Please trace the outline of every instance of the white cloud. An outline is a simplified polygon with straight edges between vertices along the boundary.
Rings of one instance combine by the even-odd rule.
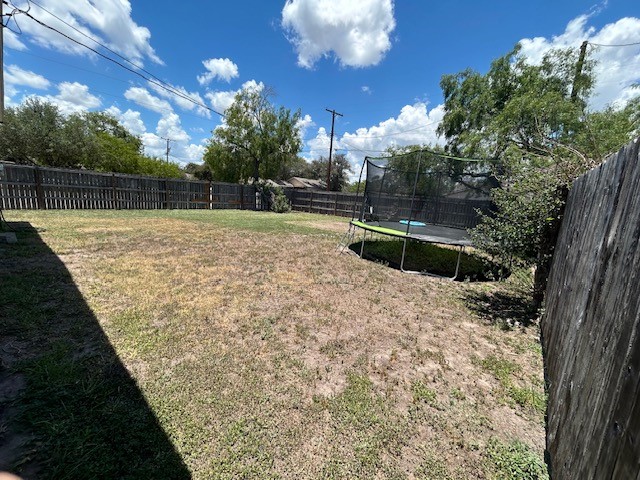
[[[25,70],[16,65],[7,65],[5,73],[5,81],[7,85],[19,85],[33,88],[46,90],[50,86],[50,82],[44,77],[31,71]]]
[[[147,58],[158,64],[162,63],[149,43],[151,34],[148,28],[138,25],[131,17],[131,3],[127,0],[104,0],[97,2],[90,0],[39,0],[42,6],[78,30],[108,46],[136,63],[141,63]],[[70,41],[54,31],[44,28],[32,21],[23,21],[20,25],[25,37],[31,42],[49,48],[75,55],[93,55],[89,50]],[[74,30],[33,4],[31,14],[64,33],[83,42],[88,41]]]
[[[170,138],[170,160],[185,166],[188,162],[201,163],[205,150],[205,145],[206,139],[199,144],[190,143],[191,138],[182,127],[180,119],[176,113],[171,112],[162,116],[158,122],[156,128],[155,133],[146,131],[140,135],[146,155],[152,156],[164,159],[166,156],[166,151],[167,143],[166,138]]]
[[[209,101],[213,109],[217,111],[222,113],[233,104],[234,99],[237,91],[222,91],[208,92],[204,95]]]
[[[327,157],[328,155],[330,140],[329,136],[324,127],[320,127],[317,132],[316,136],[312,139],[308,140],[306,146],[309,152],[305,156],[308,160],[312,160],[318,158],[322,156]],[[337,141],[334,146],[338,149]]]
[[[382,156],[388,147],[399,147],[411,145],[444,145],[444,139],[438,137],[436,130],[444,115],[444,106],[440,104],[429,111],[425,102],[418,102],[413,105],[407,105],[402,108],[399,115],[388,119],[374,126],[367,128],[359,128],[353,133],[347,132],[334,138],[334,151],[346,153],[354,168],[355,175],[359,174],[359,169],[365,156]],[[318,130],[316,137],[308,141],[306,146],[310,152],[307,156],[308,160],[323,156],[328,157],[330,138],[325,129],[321,126]]]
[[[238,66],[229,59],[227,58],[213,58],[202,61],[203,64],[208,71],[197,77],[198,82],[203,86],[208,84],[216,78],[230,83],[230,80],[239,76]]]
[[[242,90],[246,90],[252,92],[260,92],[264,90],[265,86],[263,82],[256,82],[258,81],[251,79],[253,80],[246,81],[242,86]]]
[[[4,36],[4,45],[8,48],[21,51],[27,50],[27,46],[19,39],[17,35],[7,28],[3,28]]]
[[[7,85],[4,90],[4,98],[5,106],[8,107],[14,107],[18,105],[13,101],[13,97],[18,93],[17,89],[11,85]]]
[[[141,113],[130,109],[123,113],[119,108],[112,106],[105,110],[109,114],[113,116],[131,133],[135,135],[141,135],[146,132],[146,127],[141,118]]]
[[[626,47],[596,47],[589,45],[587,50],[589,58],[596,60],[597,64],[594,71],[596,80],[593,96],[590,100],[590,108],[598,110],[609,104],[616,104],[621,105],[640,93],[639,89],[635,89],[631,86],[640,80],[640,50],[638,46]],[[597,44],[616,45],[631,43],[640,41],[640,18],[626,17],[606,25],[599,30],[588,25],[590,15],[582,15],[570,21],[562,34],[551,38],[539,37],[530,39],[526,38],[521,40],[522,52],[532,63],[539,63],[546,52],[553,48],[573,48],[577,50],[584,40]]]
[[[208,109],[193,102],[197,102],[202,105],[205,105],[205,101],[198,92],[189,92],[184,87],[167,84],[172,90],[179,92],[182,96],[176,95],[161,87],[154,83],[149,82],[149,86],[157,93],[163,97],[172,101],[181,108],[188,111],[193,111],[207,118],[211,117],[210,112]],[[183,97],[189,97],[194,101],[192,101]]]
[[[298,57],[298,65],[307,68],[312,68],[321,57],[329,57],[332,52],[343,66],[364,67],[378,64],[391,47],[390,33],[396,28],[392,0],[287,0],[282,12],[282,26],[287,32],[291,43],[295,46]]]
[[[156,131],[158,135],[172,140],[178,142],[184,142],[189,141],[191,137],[186,132],[182,127],[180,119],[178,115],[174,113],[168,113],[160,118]]]
[[[190,161],[195,162],[201,161],[206,149],[205,145],[201,144],[188,144],[184,149],[183,154],[184,152],[184,157]]]
[[[301,139],[304,139],[307,130],[313,126],[315,126],[315,123],[312,119],[310,115],[306,114],[299,119],[296,125],[299,130],[299,135]]]
[[[77,82],[63,82],[58,85],[59,93],[56,97],[70,104],[76,105],[82,109],[89,109],[98,107],[102,104],[99,98],[89,93],[89,87]]]
[[[162,138],[154,133],[150,132],[144,132],[140,137],[142,141],[144,148],[144,154],[148,156],[156,157],[161,158],[165,158],[166,150],[166,140]]]
[[[361,89],[362,92],[371,95],[372,93],[372,89],[371,91],[370,87],[365,85],[366,86],[362,86]]]
[[[124,94],[125,98],[143,107],[161,114],[174,111],[168,101],[166,101],[151,94],[147,89],[140,87],[129,87]]]
[[[89,87],[77,82],[63,82],[57,85],[58,91],[58,95],[48,95],[44,96],[30,95],[24,98],[37,98],[56,105],[62,114],[66,115],[99,107],[101,104],[101,100],[89,92]]]
[[[254,80],[249,80],[242,85],[241,89],[236,90],[208,92],[204,95],[210,102],[213,109],[222,113],[228,109],[233,104],[236,94],[243,90],[255,91],[259,92],[263,90],[265,86],[262,82],[257,82]]]

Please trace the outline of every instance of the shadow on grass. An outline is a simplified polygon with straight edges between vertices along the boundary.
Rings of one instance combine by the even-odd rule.
[[[449,248],[427,243],[411,241],[407,243],[404,266],[405,270],[424,272],[434,275],[450,278],[454,275],[459,252],[458,248]],[[457,281],[472,281],[477,282],[495,280],[502,275],[499,266],[488,260],[464,251],[461,256],[459,272],[456,278]],[[392,268],[399,270],[402,256],[403,241],[393,240],[366,240],[363,258],[369,260],[385,264]],[[362,243],[358,242],[348,245],[351,250],[359,255]]]
[[[64,264],[43,241],[34,228],[28,223],[11,223],[20,241],[16,244],[0,244],[0,414],[0,469],[14,472],[26,478],[141,478],[186,479],[192,477],[135,382],[119,359]]]
[[[540,314],[533,305],[531,295],[519,288],[506,288],[490,292],[480,291],[464,291],[464,301],[467,307],[481,318],[505,330],[518,326],[528,327],[535,324]]]

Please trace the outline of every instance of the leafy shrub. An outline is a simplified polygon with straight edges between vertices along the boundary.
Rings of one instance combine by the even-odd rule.
[[[257,185],[258,190],[261,194],[263,204],[266,205],[267,209],[277,213],[287,213],[291,211],[291,206],[289,201],[281,187],[268,184],[262,181],[260,181]]]
[[[492,437],[488,443],[486,451],[487,463],[486,461],[487,468],[491,474],[490,477],[499,480],[547,480],[549,478],[546,465],[540,456],[533,451],[529,446],[517,440],[508,443],[504,443]]]
[[[275,192],[271,206],[271,210],[277,213],[287,213],[291,211],[291,207],[290,203],[288,199],[281,188],[277,188],[279,189]]]

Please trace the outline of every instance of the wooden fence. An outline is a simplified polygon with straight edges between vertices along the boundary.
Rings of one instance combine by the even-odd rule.
[[[158,178],[77,170],[61,169],[5,164],[0,164],[0,209],[219,209],[223,208],[248,209],[256,209],[255,187],[227,183]]]
[[[472,228],[476,226],[480,217],[476,211],[490,212],[494,205],[488,200],[480,200],[476,201],[442,197],[422,198],[413,202],[411,196],[383,195],[375,199],[379,216],[389,215],[396,217],[417,219],[431,222],[435,224],[463,228]],[[356,193],[329,192],[288,189],[284,191],[292,204],[292,210],[348,217],[353,215],[355,203],[355,217],[359,216],[362,206],[363,196],[361,192],[356,198]]]
[[[356,199],[356,193],[329,192],[306,190],[300,190],[288,188],[285,193],[291,204],[293,210],[346,217],[351,217],[354,207],[354,202]],[[359,208],[362,201],[362,193],[357,197],[358,207]]]
[[[542,323],[542,331],[549,399],[547,417],[547,450],[552,479],[640,479],[640,151],[640,141],[626,146],[600,166],[578,179],[570,192],[553,260],[547,292],[546,311]]]

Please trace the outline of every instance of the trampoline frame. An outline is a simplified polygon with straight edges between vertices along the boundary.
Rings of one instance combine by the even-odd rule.
[[[364,248],[367,232],[376,233],[402,238],[403,242],[403,246],[400,266],[400,270],[404,273],[424,275],[439,278],[447,279],[452,281],[457,278],[462,254],[466,246],[471,246],[470,241],[463,244],[456,242],[449,242],[445,243],[426,239],[414,236],[398,231],[395,234],[391,229],[387,229],[380,227],[370,226],[363,222],[352,220],[350,226],[363,229],[363,236],[358,257],[363,259]],[[448,277],[431,273],[425,271],[409,270],[404,268],[406,253],[406,248],[408,240],[412,240],[424,243],[429,243],[454,246],[458,248],[458,254],[456,264],[455,272],[452,277]],[[386,230],[381,232],[381,229]]]
[[[363,258],[367,232],[376,233],[397,237],[403,239],[403,245],[400,266],[400,270],[404,273],[423,275],[446,279],[452,281],[458,277],[460,267],[461,257],[465,247],[474,245],[464,229],[451,227],[434,224],[424,225],[425,235],[421,235],[412,233],[412,215],[418,181],[420,175],[421,157],[418,157],[418,163],[415,176],[408,219],[402,220],[402,224],[406,224],[405,231],[380,226],[380,221],[377,227],[364,221],[365,198],[362,199],[362,206],[360,210],[359,220],[356,220],[356,212],[364,168],[369,160],[366,156],[361,169],[349,230],[355,227],[363,229],[363,235],[358,258]],[[450,277],[435,274],[424,271],[409,270],[404,268],[406,256],[407,242],[411,240],[423,243],[429,243],[454,246],[458,248],[458,253],[454,275]],[[454,230],[465,233],[460,238],[429,235],[429,229],[437,228],[441,233]],[[347,232],[346,236],[352,238],[353,234]],[[382,181],[380,189],[382,191]],[[383,174],[383,180],[386,170]]]

